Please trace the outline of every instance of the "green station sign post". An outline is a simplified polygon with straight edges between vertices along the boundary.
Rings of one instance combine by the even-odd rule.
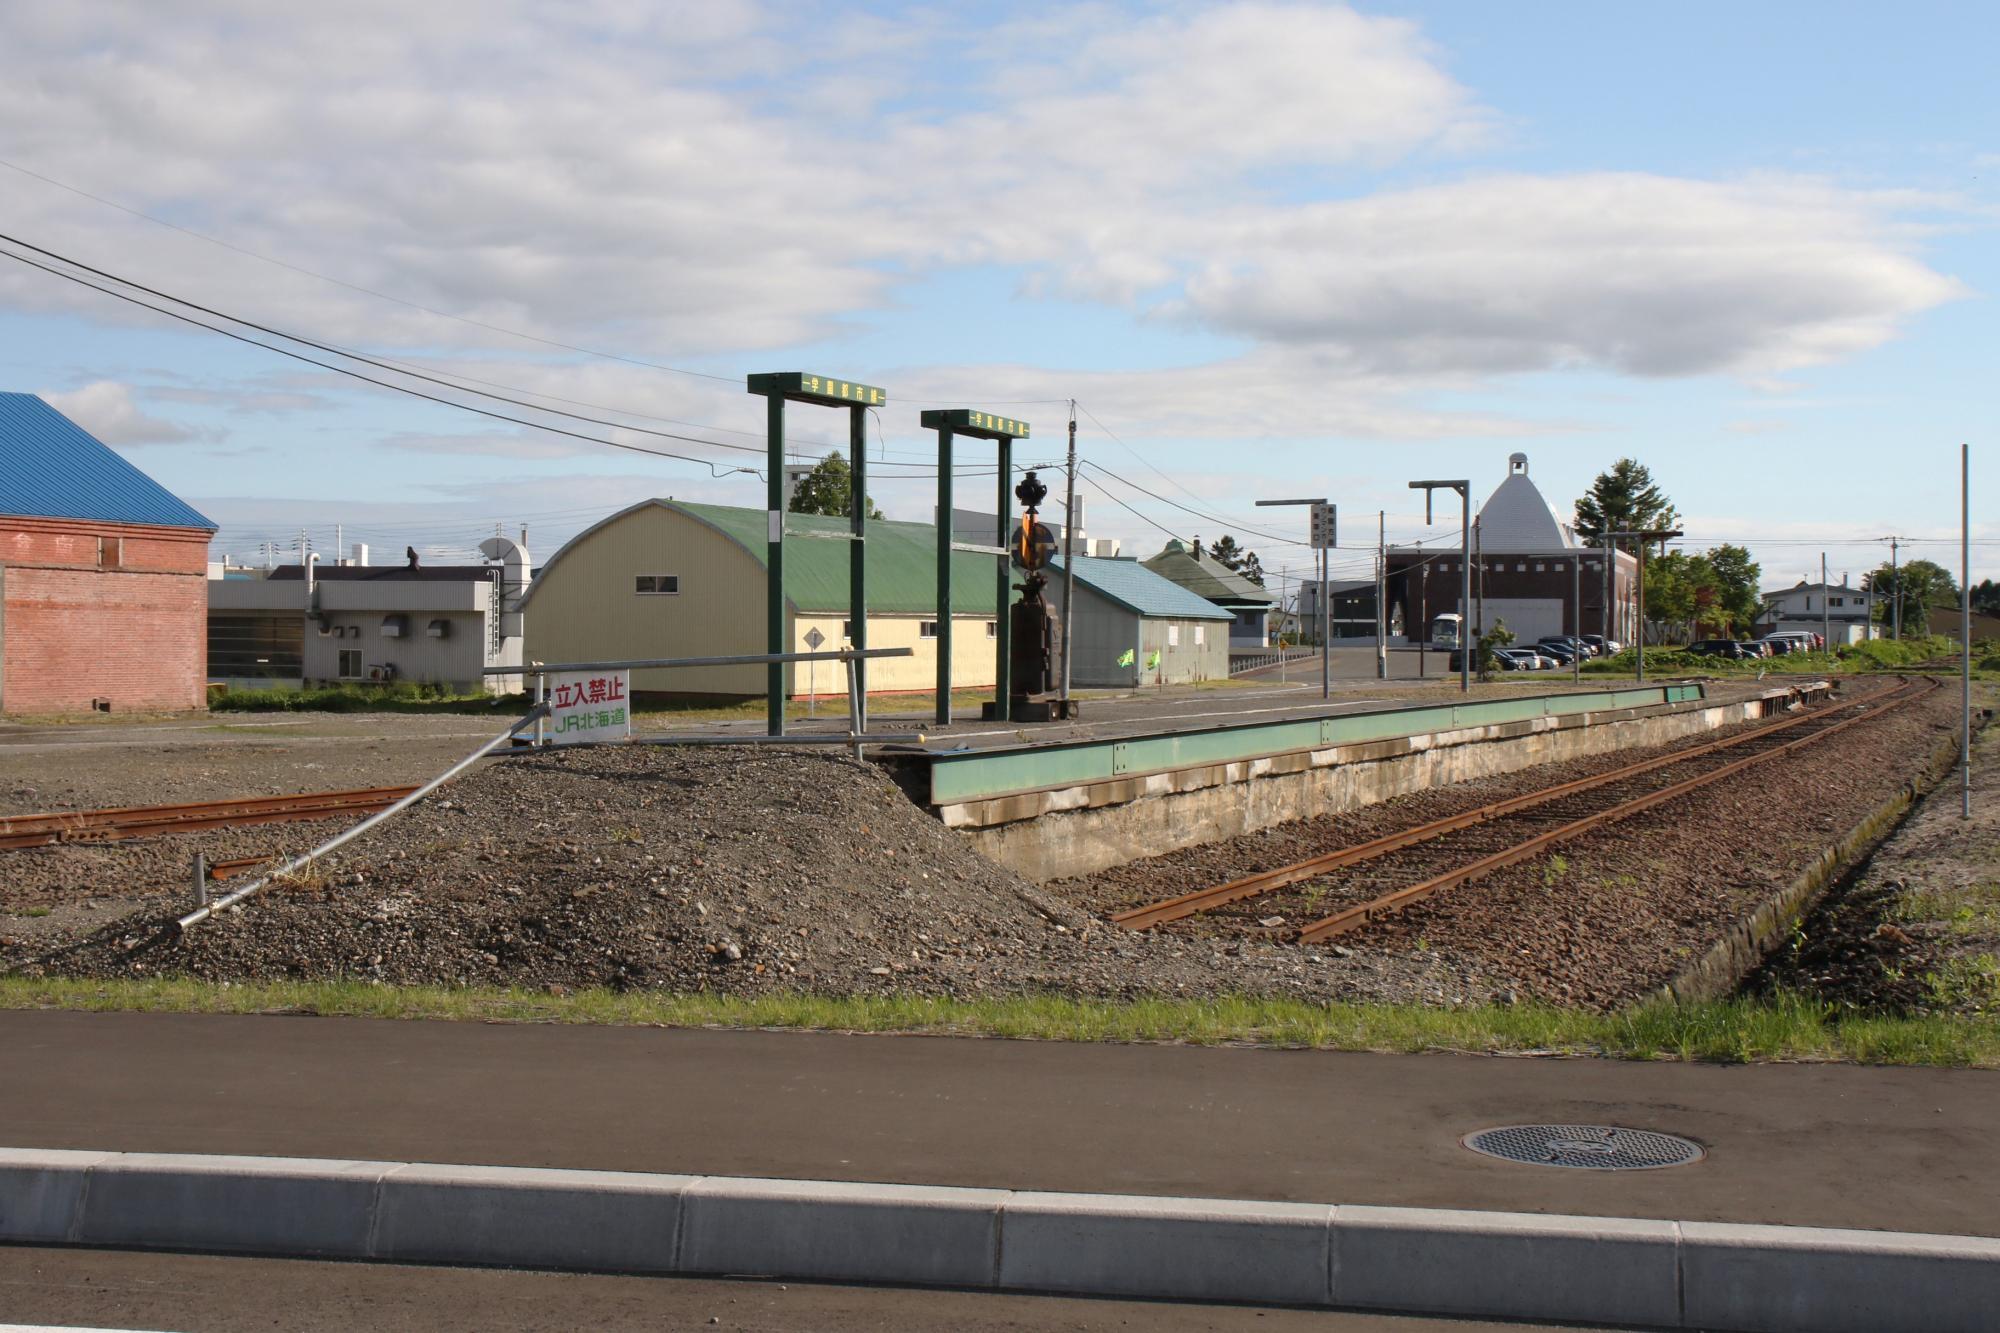
[[[767,399],[768,486],[768,542],[767,653],[777,655],[794,651],[786,636],[784,573],[785,477],[785,407],[790,401],[849,410],[852,489],[850,528],[850,604],[851,646],[858,651],[867,648],[865,540],[867,524],[866,411],[886,404],[885,390],[843,379],[801,372],[757,373],[747,378],[747,391]],[[785,663],[767,663],[767,733],[777,737],[785,734]],[[857,657],[848,663],[858,700],[855,727],[866,731],[866,661]]]
[[[952,645],[953,641],[951,555],[956,550],[992,555],[998,560],[995,635],[996,673],[994,716],[1003,721],[1009,717],[1011,637],[1009,611],[1011,584],[1012,442],[1031,436],[1028,422],[974,409],[924,410],[920,418],[923,427],[938,432],[937,553],[936,720],[941,727],[951,723]],[[997,446],[997,529],[993,545],[956,542],[953,531],[954,477],[954,439],[961,435],[994,441]]]

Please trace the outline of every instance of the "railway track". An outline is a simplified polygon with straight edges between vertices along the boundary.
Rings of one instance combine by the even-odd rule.
[[[1819,708],[1722,739],[1514,797],[1203,890],[1114,914],[1111,920],[1130,929],[1144,929],[1198,916],[1223,922],[1247,934],[1285,935],[1308,944],[1354,930],[1423,898],[1535,856],[1552,847],[1761,764],[1770,762],[1915,700],[1937,688],[1935,680],[1917,680],[1852,704]]]
[[[61,843],[107,842],[226,827],[370,814],[385,808],[416,789],[411,785],[235,799],[195,803],[10,816],[0,816],[0,851]]]

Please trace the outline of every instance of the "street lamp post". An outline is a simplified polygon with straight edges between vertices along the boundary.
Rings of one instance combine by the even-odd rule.
[[[1426,493],[1426,527],[1431,521],[1433,492],[1437,489],[1446,488],[1459,492],[1462,506],[1461,542],[1461,568],[1462,582],[1459,644],[1461,663],[1461,692],[1469,694],[1471,646],[1467,632],[1470,623],[1471,597],[1469,479],[1412,481],[1408,484],[1410,489],[1423,489]],[[1428,633],[1427,624],[1423,632]]]

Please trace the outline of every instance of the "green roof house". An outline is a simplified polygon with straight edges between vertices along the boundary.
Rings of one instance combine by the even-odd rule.
[[[1202,549],[1198,538],[1192,543],[1172,538],[1161,552],[1143,562],[1146,568],[1231,613],[1230,642],[1239,647],[1261,647],[1266,644],[1268,615],[1276,599],[1265,589],[1215,559]]]

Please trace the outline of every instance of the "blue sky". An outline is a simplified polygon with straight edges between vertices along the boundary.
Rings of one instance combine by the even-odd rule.
[[[1619,456],[1645,461],[1678,504],[1692,541],[1748,540],[1772,584],[1871,567],[1888,532],[1939,540],[1956,530],[1956,449],[1999,419],[1992,372],[2000,127],[1987,63],[2000,29],[1989,7],[1956,5],[1100,5],[1026,8],[715,4],[655,16],[651,7],[366,3],[325,15],[221,1],[176,6],[28,2],[0,10],[0,159],[73,188],[0,167],[0,232],[239,316],[572,410],[709,442],[613,435],[706,461],[673,461],[572,441],[384,392],[165,320],[11,262],[0,266],[0,387],[42,392],[225,525],[217,548],[242,557],[291,534],[447,549],[526,523],[537,556],[608,510],[651,493],[758,505],[760,405],[741,391],[746,371],[805,367],[885,386],[876,498],[894,517],[929,517],[924,405],[997,406],[1036,423],[1028,462],[1056,456],[1068,399],[1078,399],[1091,531],[1148,554],[1165,536],[1234,532],[1280,568],[1304,564],[1287,519],[1251,507],[1258,497],[1322,492],[1340,501],[1349,542],[1386,508],[1392,541],[1425,535],[1408,477],[1467,474],[1483,496],[1519,449],[1558,512]],[[1975,578],[2000,573],[2000,532],[1974,491]],[[831,414],[799,410],[794,428],[807,455],[845,433]],[[203,234],[231,250],[76,194],[78,190]],[[1913,548],[1956,566],[1956,547]]]

